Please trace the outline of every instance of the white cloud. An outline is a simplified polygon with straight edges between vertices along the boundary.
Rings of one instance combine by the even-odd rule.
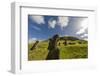
[[[60,16],[59,18],[58,16],[57,23],[60,27],[61,25],[61,28],[63,28],[67,26],[68,26],[69,18],[70,17],[64,17]]]
[[[31,38],[31,40],[30,38],[28,42],[30,43],[34,43],[37,39],[38,38]]]
[[[66,27],[67,26],[68,26],[69,19],[70,18],[61,16],[56,19],[58,20],[50,19],[48,22],[49,27],[54,28],[55,28],[56,25],[58,25],[62,28]]]
[[[54,28],[55,28],[57,22],[55,21],[57,20],[53,20],[51,18],[48,22],[49,27]]]
[[[85,31],[85,29],[83,28],[81,29],[77,32],[75,33],[79,35],[80,34],[84,33]]]
[[[32,28],[38,31],[40,31],[42,30],[38,27],[34,26],[32,26]]]
[[[84,34],[80,37],[85,38],[83,37],[88,37],[88,34]]]
[[[45,21],[43,16],[31,16],[33,21],[37,23],[38,24],[44,24],[45,22]]]
[[[84,19],[81,23],[81,25],[80,23],[81,29],[80,30],[75,33],[77,34],[81,34],[85,32],[88,27],[88,19]]]

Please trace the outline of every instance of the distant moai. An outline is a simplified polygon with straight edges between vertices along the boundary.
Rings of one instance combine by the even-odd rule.
[[[35,49],[37,45],[39,42],[40,41],[36,41],[33,45],[30,50],[31,50]]]
[[[66,46],[67,44],[67,40],[65,40],[63,44]]]
[[[74,45],[76,43],[74,42],[69,42],[70,45]]]
[[[60,47],[60,42],[58,44]]]
[[[82,42],[77,42],[80,44],[82,44]]]
[[[57,43],[59,39],[59,35],[54,35],[53,38],[49,39],[49,41],[48,50],[49,50],[46,60],[59,59],[59,50],[57,46]]]

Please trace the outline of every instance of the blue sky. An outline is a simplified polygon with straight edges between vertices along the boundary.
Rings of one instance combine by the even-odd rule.
[[[87,28],[88,24],[88,19],[87,17],[83,17],[69,16],[48,16],[44,15],[46,16],[40,15],[28,15],[28,37],[29,41],[36,40],[44,40],[49,38],[56,34],[59,34],[61,36],[73,36],[77,37],[81,39],[86,39],[87,41],[88,35],[88,26]]]

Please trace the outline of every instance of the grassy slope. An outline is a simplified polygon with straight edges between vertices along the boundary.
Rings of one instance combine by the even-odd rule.
[[[88,47],[86,42],[82,44],[77,43],[81,40],[75,40],[77,41],[72,41],[76,43],[77,44],[71,45],[67,44],[69,45],[65,46],[62,44],[59,46],[58,47],[60,50],[60,56],[59,54],[61,60],[62,59],[74,59],[79,58],[77,59],[82,58],[87,58],[88,56]],[[48,44],[47,40],[46,42],[40,42],[35,50],[30,50],[30,49],[32,46],[32,44],[28,44],[29,48],[28,53],[28,60],[45,60],[48,53],[48,48],[47,50]],[[60,43],[63,43],[63,41],[60,41]],[[85,41],[80,41],[83,42]]]

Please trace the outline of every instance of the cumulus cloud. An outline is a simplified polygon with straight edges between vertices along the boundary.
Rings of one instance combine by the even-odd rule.
[[[49,27],[51,28],[55,28],[57,22],[55,21],[57,20],[50,19],[48,22]]]
[[[85,31],[85,29],[83,28],[81,29],[77,32],[75,33],[79,35],[80,34],[84,33]]]
[[[68,26],[69,19],[70,18],[61,16],[56,19],[58,20],[52,19],[51,18],[48,22],[49,27],[54,28],[55,28],[56,25],[58,25],[62,28],[66,27],[67,26]]]
[[[88,34],[84,34],[80,36],[83,37],[81,38],[88,37]]]
[[[69,18],[69,17],[60,16],[59,18],[58,16],[57,23],[61,28],[67,27],[65,26],[68,26]]]
[[[31,16],[33,21],[37,23],[38,24],[44,24],[45,22],[45,21],[43,16]]]
[[[80,23],[81,29],[75,33],[77,34],[78,34],[78,35],[83,33],[87,30],[88,26],[88,19],[84,19],[83,21],[82,19],[81,25]]]

